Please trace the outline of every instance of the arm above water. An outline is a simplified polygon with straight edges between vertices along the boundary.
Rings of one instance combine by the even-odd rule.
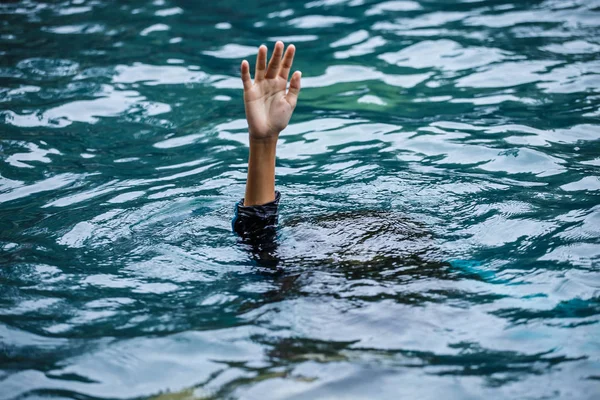
[[[266,64],[267,56],[267,49],[264,45],[259,48],[257,57],[254,84],[251,79],[248,61],[242,61],[241,71],[244,88],[244,101],[249,130],[249,141],[250,147],[248,167],[248,174],[244,202],[244,206],[250,206],[259,205],[271,202],[275,199],[275,168],[276,146],[279,135],[287,126],[295,108],[300,87],[301,73],[297,71],[292,76],[289,89],[286,94],[286,87],[295,52],[295,47],[290,45],[283,56],[284,45],[277,41],[268,68]]]
[[[252,82],[249,63],[245,60],[241,63],[241,73],[244,90],[244,100],[246,116],[249,128],[249,155],[247,180],[244,200],[237,204],[233,227],[236,232],[242,236],[253,235],[263,227],[276,225],[277,219],[277,208],[280,196],[275,190],[275,168],[277,140],[281,131],[286,128],[296,106],[301,84],[301,73],[297,71],[293,73],[287,93],[286,88],[295,53],[295,47],[291,44],[284,53],[284,43],[277,41],[270,61],[267,67],[267,47],[263,45],[259,47],[256,63],[254,82]]]

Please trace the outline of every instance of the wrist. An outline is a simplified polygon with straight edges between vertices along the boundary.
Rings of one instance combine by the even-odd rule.
[[[279,134],[263,135],[255,135],[251,133],[250,133],[249,137],[249,141],[250,145],[263,146],[272,146],[276,145],[278,140]]]

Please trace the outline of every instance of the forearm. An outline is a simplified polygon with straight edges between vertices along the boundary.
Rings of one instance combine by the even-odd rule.
[[[278,215],[278,206],[281,195],[275,191],[275,169],[277,134],[273,138],[256,140],[251,135],[248,165],[248,174],[244,199],[237,203],[234,218],[232,222],[233,229],[246,243],[251,245],[255,251],[272,250],[277,246],[275,240]]]
[[[247,181],[244,200],[244,206],[262,205],[271,202],[275,199],[275,171],[276,151],[277,137],[273,138],[257,140],[250,138],[250,144]]]

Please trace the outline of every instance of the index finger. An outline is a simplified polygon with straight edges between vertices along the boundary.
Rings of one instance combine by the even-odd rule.
[[[279,76],[283,78],[287,81],[292,66],[295,53],[295,47],[292,43],[291,45],[289,45],[285,53],[281,67],[279,71]]]

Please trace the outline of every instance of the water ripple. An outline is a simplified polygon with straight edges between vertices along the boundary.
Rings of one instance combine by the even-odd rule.
[[[406,1],[319,0],[284,5],[253,2],[109,1],[42,2],[26,0],[0,4],[0,77],[0,281],[1,399],[59,396],[66,398],[402,398],[594,398],[600,365],[597,336],[600,284],[600,157],[599,1]],[[278,273],[261,266],[229,230],[233,205],[244,193],[248,139],[242,104],[239,61],[252,58],[258,45],[279,40],[296,44],[295,67],[303,71],[303,92],[291,124],[280,136],[276,182],[283,195],[277,250],[270,261],[282,270]]]

